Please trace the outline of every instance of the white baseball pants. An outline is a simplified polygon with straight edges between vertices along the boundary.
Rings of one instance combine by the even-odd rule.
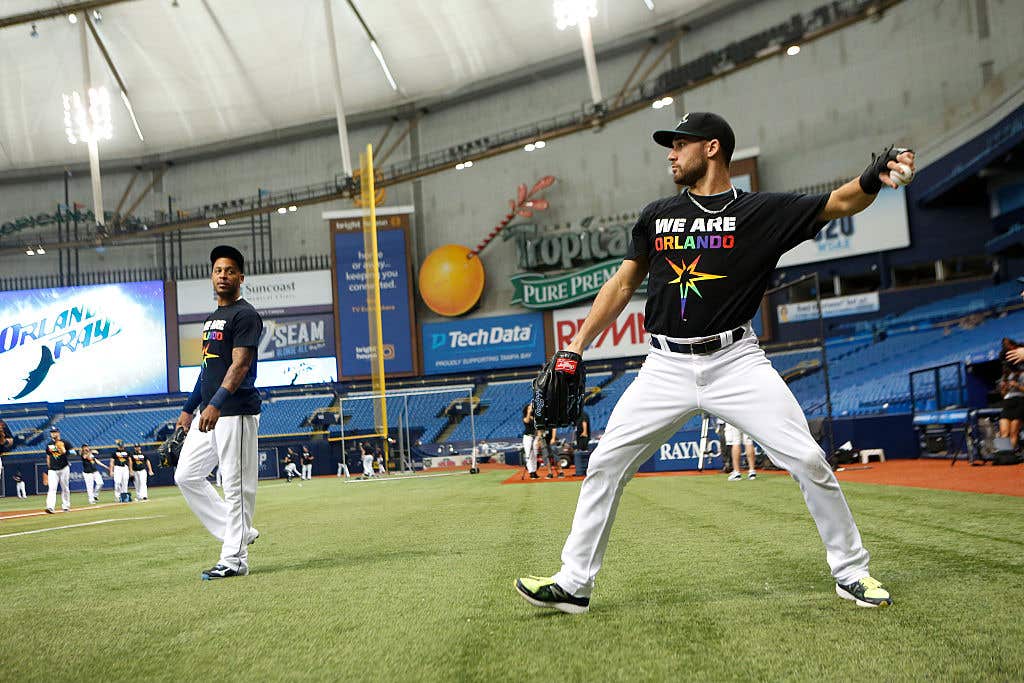
[[[310,480],[311,478],[312,464],[303,464],[302,467],[302,479]]]
[[[338,472],[337,476],[341,477],[343,473],[345,478],[350,478],[350,472],[347,464],[343,463],[339,463]]]
[[[535,473],[537,470],[537,455],[534,449],[534,435],[523,435],[522,442],[526,460],[526,468],[529,473]]]
[[[88,473],[84,473],[83,477],[86,488],[87,495],[90,502],[94,501],[98,498],[99,492],[102,489],[103,481],[98,472],[96,472]]]
[[[294,477],[301,477],[299,472],[294,463],[288,463],[285,467],[285,471],[287,475]]]
[[[147,484],[148,480],[148,470],[138,470],[133,471],[133,475],[136,491],[138,498],[143,499],[148,498],[148,488]]]
[[[838,483],[822,451],[809,432],[805,416],[795,398],[758,345],[748,326],[745,337],[710,355],[688,355],[651,348],[640,373],[624,393],[611,414],[605,434],[591,456],[569,536],[562,551],[562,568],[554,577],[558,584],[578,597],[590,596],[603,560],[611,528],[624,487],[642,463],[700,409],[715,415],[750,435],[776,465],[789,471],[800,487],[825,546],[827,560],[836,581],[846,584],[867,576],[869,557]],[[682,343],[693,340],[671,339]]]
[[[129,468],[126,466],[120,466],[114,465],[113,480],[115,497],[115,501],[120,502],[122,494],[128,492],[129,478]]]
[[[219,562],[237,570],[248,565],[248,540],[252,526],[258,477],[258,415],[220,416],[213,430],[204,433],[199,431],[198,424],[194,422],[185,439],[175,474],[175,481],[189,506],[212,535],[223,543]],[[223,500],[207,478],[215,465],[223,472]]]
[[[734,426],[726,422],[724,429],[724,436],[726,445],[734,445],[738,444],[743,446],[752,445],[753,441],[749,435],[741,431]]]
[[[70,509],[70,466],[66,466],[59,470],[48,470],[48,490],[46,502],[46,508],[51,510],[55,508],[57,488],[59,484],[61,491],[62,509]]]
[[[364,456],[362,460],[363,466],[363,472],[364,476],[370,477],[374,476],[373,456]]]
[[[24,481],[20,481],[22,482],[17,482],[16,489],[18,499],[19,498],[27,498],[26,490],[26,486]]]

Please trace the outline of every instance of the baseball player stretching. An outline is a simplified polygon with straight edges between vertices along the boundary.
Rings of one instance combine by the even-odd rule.
[[[550,578],[524,577],[515,582],[516,589],[531,604],[577,614],[587,611],[623,488],[644,461],[699,410],[711,412],[753,437],[777,466],[787,469],[798,483],[824,544],[838,595],[868,608],[892,604],[891,596],[869,573],[869,557],[838,483],[790,390],[761,350],[748,322],[757,310],[780,256],[805,240],[812,239],[827,222],[868,208],[883,184],[894,188],[913,179],[913,152],[890,148],[873,159],[863,174],[828,194],[744,193],[731,185],[729,163],[736,144],[733,132],[723,117],[709,113],[688,113],[673,130],[655,131],[653,140],[666,148],[675,183],[686,190],[648,205],[639,215],[623,265],[599,292],[583,325],[566,350],[580,354],[616,319],[643,280],[649,275],[645,322],[652,344],[642,369],[613,410],[604,435],[590,459],[571,530],[563,549],[561,570]]]
[[[98,502],[100,492],[103,486],[103,481],[102,476],[97,468],[110,469],[98,459],[90,446],[83,444],[80,450],[85,485],[88,499],[90,504],[94,504]]]
[[[130,456],[121,439],[115,440],[115,449],[112,457],[110,461],[109,470],[112,474],[115,498],[115,502],[124,502],[128,491],[129,481],[129,476]]]
[[[213,567],[201,573],[204,581],[248,574],[248,546],[260,535],[252,525],[258,479],[258,433],[261,398],[255,387],[257,364],[255,353],[264,324],[255,309],[241,297],[240,289],[244,278],[244,258],[238,250],[229,246],[218,246],[211,251],[212,283],[219,307],[207,317],[203,327],[203,362],[199,378],[176,423],[187,431],[174,478],[187,503],[210,533],[222,543],[220,558]],[[206,478],[215,465],[223,472],[223,500]],[[190,429],[196,409],[201,406],[197,429]]]

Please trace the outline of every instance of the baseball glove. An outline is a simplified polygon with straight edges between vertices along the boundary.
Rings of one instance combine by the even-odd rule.
[[[161,467],[176,467],[180,453],[186,434],[184,428],[178,426],[169,438],[158,447],[158,452],[161,457]]]
[[[586,375],[582,357],[577,353],[566,351],[557,351],[543,368],[533,383],[534,420],[537,428],[542,429],[575,425],[582,410],[585,393]]]

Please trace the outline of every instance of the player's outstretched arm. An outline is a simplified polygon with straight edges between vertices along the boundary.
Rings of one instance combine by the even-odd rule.
[[[648,264],[645,255],[635,260],[624,260],[618,270],[601,288],[582,326],[566,350],[581,354],[590,345],[599,334],[612,324],[628,303],[636,290],[642,283],[648,272]]]
[[[914,152],[910,149],[890,147],[880,155],[873,155],[872,161],[861,176],[852,180],[831,192],[828,202],[818,218],[823,221],[828,221],[858,213],[871,206],[883,184],[894,189],[911,182],[916,172],[914,161]],[[895,179],[890,173],[895,172]]]

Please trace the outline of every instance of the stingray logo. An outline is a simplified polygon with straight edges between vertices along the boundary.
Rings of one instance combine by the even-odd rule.
[[[52,366],[64,355],[88,348],[119,334],[121,329],[110,320],[99,317],[95,310],[85,306],[71,306],[53,317],[10,325],[0,330],[0,354],[15,350],[30,344],[39,343],[41,356],[36,366],[24,379],[25,385],[11,400],[23,398],[37,389],[46,378]]]

